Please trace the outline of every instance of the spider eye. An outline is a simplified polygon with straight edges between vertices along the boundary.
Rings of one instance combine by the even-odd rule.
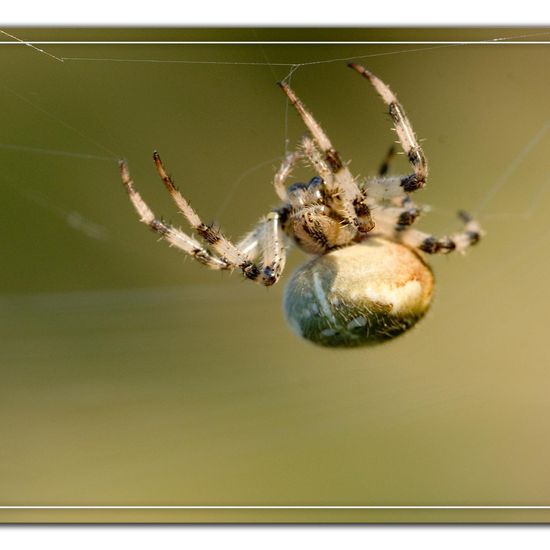
[[[308,184],[302,183],[295,183],[288,186],[287,190],[289,194],[304,191],[308,188]]]
[[[294,207],[302,207],[306,205],[318,204],[323,201],[323,196],[322,187],[324,182],[321,177],[315,176],[307,183],[295,183],[289,186],[287,190],[290,202]]]
[[[321,186],[324,183],[322,178],[320,176],[316,176],[312,178],[307,185],[308,188],[317,187]]]
[[[318,176],[314,176],[316,177],[311,178],[308,183],[297,182],[288,186],[287,190],[289,194],[296,193],[302,193],[308,191],[316,191],[316,188],[321,187],[324,182],[322,178]]]

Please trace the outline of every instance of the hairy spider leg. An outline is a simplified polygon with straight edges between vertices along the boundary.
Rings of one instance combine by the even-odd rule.
[[[241,269],[245,276],[266,286],[274,284],[279,278],[285,260],[284,239],[277,212],[272,212],[264,219],[259,222],[259,226],[265,225],[265,230],[259,229],[258,232],[261,237],[260,244],[266,244],[262,248],[263,260],[261,264],[255,263],[250,258],[252,252],[257,252],[259,247],[253,240],[250,233],[245,236],[244,241],[249,251],[244,251],[235,245],[216,228],[205,224],[176,187],[164,167],[159,154],[155,151],[154,160],[158,173],[179,209],[199,235],[204,239],[221,258],[235,268]]]
[[[335,210],[341,215],[345,222],[353,226],[360,232],[366,233],[374,227],[369,210],[362,211],[359,216],[356,212],[354,202],[361,197],[361,192],[351,173],[321,127],[286,82],[280,82],[279,85],[295,108],[313,137],[322,154],[322,158],[333,177],[325,182],[329,194]]]
[[[273,184],[278,197],[284,202],[288,202],[288,195],[285,183],[294,167],[302,155],[297,150],[286,154],[280,167],[274,177]]]
[[[384,102],[388,107],[389,113],[395,126],[396,132],[402,147],[409,160],[415,172],[402,178],[400,184],[406,192],[410,192],[415,191],[425,186],[428,171],[427,162],[422,149],[419,144],[411,125],[402,106],[388,86],[371,72],[366,69],[362,66],[352,62],[348,66],[356,71],[369,81],[373,86]]]
[[[328,189],[334,188],[333,175],[324,159],[322,158],[322,154],[316,146],[313,140],[309,135],[302,136],[301,147],[306,158],[314,169],[324,181],[325,185]]]
[[[120,170],[122,181],[128,193],[130,199],[142,222],[146,224],[171,245],[185,252],[203,264],[212,269],[221,270],[231,269],[232,267],[226,260],[214,256],[197,241],[180,230],[170,225],[155,217],[154,213],[145,202],[135,188],[126,163],[123,161],[120,162]]]
[[[378,172],[378,176],[381,177],[386,176],[389,171],[389,169],[391,162],[394,158],[396,153],[395,146],[392,144],[388,150],[382,162],[379,167]]]
[[[446,254],[454,251],[463,252],[469,247],[478,243],[483,236],[483,232],[478,221],[474,219],[467,213],[463,211],[459,211],[458,215],[464,224],[463,230],[448,236],[438,237],[407,226],[401,227],[395,223],[395,217],[386,214],[383,208],[377,217],[378,227],[382,232],[382,234],[391,238],[408,246],[430,254]]]

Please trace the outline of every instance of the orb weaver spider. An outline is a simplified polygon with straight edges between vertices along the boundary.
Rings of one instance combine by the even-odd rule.
[[[434,283],[432,272],[422,254],[446,254],[453,251],[463,251],[480,240],[482,231],[477,221],[464,212],[458,212],[465,228],[449,236],[436,237],[412,227],[424,209],[413,202],[411,194],[425,186],[428,170],[426,158],[403,108],[389,87],[375,75],[358,64],[350,63],[349,67],[368,80],[386,104],[401,146],[412,168],[409,175],[387,175],[388,163],[394,152],[392,147],[377,176],[360,182],[354,177],[325,132],[287,83],[278,83],[307,127],[309,134],[303,137],[297,150],[286,155],[272,182],[282,204],[263,217],[251,231],[234,244],[216,227],[205,224],[176,187],[165,169],[158,153],[153,154],[158,173],[180,211],[204,243],[157,218],[135,188],[126,163],[120,162],[122,181],[141,220],[169,243],[213,270],[241,270],[246,278],[266,286],[274,285],[283,273],[287,249],[291,242],[314,257],[293,274],[285,292],[284,306],[287,319],[296,333],[308,340],[321,345],[347,347],[376,344],[402,334],[424,316],[430,305]],[[298,161],[311,166],[317,174],[307,183],[285,184]]]

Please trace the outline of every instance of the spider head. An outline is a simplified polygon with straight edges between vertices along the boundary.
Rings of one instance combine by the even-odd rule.
[[[322,178],[318,176],[311,179],[308,183],[295,183],[287,187],[287,192],[290,204],[294,207],[303,207],[308,205],[319,204],[323,203],[324,199],[324,182]]]

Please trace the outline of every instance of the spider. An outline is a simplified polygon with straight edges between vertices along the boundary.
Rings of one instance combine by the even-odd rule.
[[[411,199],[411,194],[425,186],[428,171],[426,158],[403,108],[391,90],[382,80],[360,65],[351,62],[348,66],[369,81],[388,108],[399,142],[412,168],[412,172],[404,176],[388,175],[388,166],[394,151],[392,146],[376,177],[360,182],[354,177],[322,128],[286,82],[278,83],[309,130],[296,150],[286,155],[274,177],[273,186],[282,204],[272,210],[243,238],[233,244],[216,226],[205,224],[175,186],[156,151],[153,156],[157,171],[180,211],[198,235],[206,244],[157,218],[135,188],[126,163],[120,162],[122,181],[141,220],[168,242],[211,269],[220,270],[240,269],[246,278],[266,286],[275,285],[283,272],[287,248],[292,242],[314,257],[293,274],[285,292],[284,309],[290,325],[298,335],[317,344],[344,347],[375,344],[394,338],[413,326],[428,310],[433,293],[434,277],[422,254],[444,254],[454,251],[463,251],[480,240],[482,231],[478,223],[465,212],[458,212],[464,226],[461,232],[439,238],[412,227],[424,210]],[[297,162],[308,164],[318,174],[308,182],[284,185]]]

